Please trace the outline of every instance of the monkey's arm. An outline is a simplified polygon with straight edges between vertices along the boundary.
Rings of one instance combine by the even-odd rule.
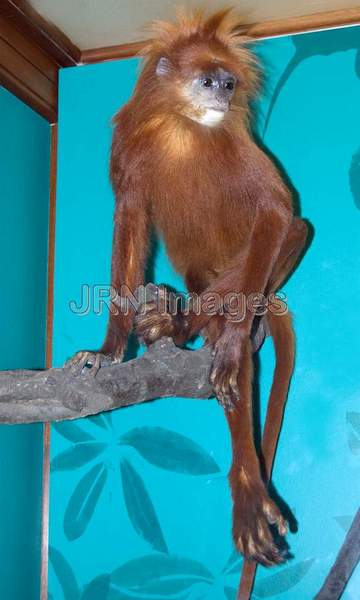
[[[75,354],[68,363],[82,369],[86,363],[94,367],[94,374],[102,364],[122,360],[124,353],[128,336],[132,329],[134,317],[134,310],[132,304],[126,300],[134,295],[138,286],[143,283],[148,241],[149,220],[144,200],[140,192],[136,190],[134,184],[123,190],[115,208],[111,274],[112,293],[116,294],[111,302],[109,319],[106,336],[101,349],[97,352],[81,351]]]

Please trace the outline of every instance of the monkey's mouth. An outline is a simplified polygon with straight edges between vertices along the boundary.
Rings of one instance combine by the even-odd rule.
[[[230,107],[230,103],[226,102],[218,102],[214,104],[210,104],[205,108],[208,110],[212,110],[221,113],[225,113],[229,111]]]
[[[230,102],[226,101],[228,100],[224,100],[218,99],[220,100],[215,100],[215,102],[209,102],[208,106],[206,108],[209,110],[215,110],[219,112],[225,113],[229,111],[230,107]]]

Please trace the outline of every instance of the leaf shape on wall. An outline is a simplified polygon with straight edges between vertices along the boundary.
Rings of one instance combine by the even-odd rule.
[[[236,600],[237,596],[237,590],[236,588],[228,587],[224,587],[224,592],[227,599],[228,600]]]
[[[124,458],[120,465],[123,489],[124,497],[126,506],[130,520],[136,532],[152,545],[155,550],[167,553],[168,549],[160,525],[155,509],[141,477],[132,465]]]
[[[83,534],[87,527],[93,515],[98,501],[105,484],[107,477],[107,469],[100,463],[90,469],[79,481],[70,499],[64,515],[64,531],[68,540],[75,540]]]
[[[351,164],[349,171],[349,179],[350,189],[357,208],[360,209],[360,149],[358,149],[353,156]]]
[[[355,62],[355,71],[358,78],[360,79],[360,47],[359,50],[357,52]]]
[[[348,436],[348,444],[351,451],[356,455],[360,454],[360,412],[347,412],[346,416],[347,424],[349,425]]]
[[[107,444],[96,442],[82,442],[73,446],[57,455],[51,462],[51,467],[52,471],[56,471],[73,470],[83,466],[97,457],[105,450]]]
[[[152,581],[141,586],[141,588],[137,588],[136,592],[149,595],[152,599],[154,595],[158,595],[163,598],[176,597],[177,599],[179,593],[189,591],[194,586],[205,581],[208,585],[208,581],[198,577],[172,577],[168,578],[163,578],[156,581]]]
[[[359,455],[360,453],[360,439],[351,431],[349,431],[348,436],[348,443],[350,450],[354,453],[352,454]]]
[[[257,598],[268,598],[287,592],[298,584],[306,575],[314,562],[314,559],[309,559],[298,563],[290,567],[284,568],[275,574],[264,578],[256,582],[254,589],[254,596]]]
[[[334,517],[335,520],[344,531],[347,532],[352,524],[353,520],[353,516],[349,515],[345,515],[341,516],[338,516]]]
[[[80,591],[77,583],[76,578],[71,566],[62,554],[62,553],[55,549],[54,547],[50,546],[49,549],[49,558],[64,595],[64,600],[78,600],[80,597]]]
[[[60,423],[53,422],[52,427],[61,435],[68,440],[74,443],[81,442],[85,442],[90,441],[96,439],[89,433],[84,431],[80,426],[75,423],[71,421],[58,422]]]
[[[243,557],[241,556],[236,548],[234,548],[234,549],[230,555],[228,560],[225,566],[222,571],[223,573],[228,574],[235,574],[239,573],[243,561]]]
[[[112,411],[105,411],[103,414],[104,419],[106,420],[110,428],[114,427],[113,426],[112,417]]]
[[[123,590],[118,589],[110,586],[110,590],[105,600],[145,600],[150,599],[148,596],[142,594],[140,595],[134,594],[131,592],[127,593]],[[188,592],[184,594],[178,595],[177,594],[175,600],[185,600],[189,598]],[[151,600],[164,600],[164,597],[152,596],[151,595]]]
[[[199,475],[212,474],[220,471],[219,467],[213,458],[199,445],[189,438],[173,431],[160,427],[140,427],[131,430],[120,438],[119,443],[131,446],[139,452],[143,458],[152,464],[163,469],[184,474]]]
[[[126,563],[113,572],[111,579],[112,583],[120,587],[129,589],[136,592],[153,583],[159,582],[163,579],[186,577],[191,577],[211,583],[214,578],[208,569],[198,561],[173,555],[161,554],[151,554],[130,561]]]
[[[351,425],[354,429],[356,433],[360,436],[360,412],[348,412],[347,411],[346,416],[347,423]]]
[[[87,417],[87,420],[94,425],[102,429],[108,430],[109,428],[108,424],[106,420],[102,414],[96,414],[98,415],[93,415],[89,417]]]
[[[359,49],[359,34],[356,27],[351,29],[347,28],[345,31],[338,30],[335,32],[332,30],[317,32],[311,34],[290,36],[295,48],[295,53],[282,73],[273,93],[266,118],[263,130],[263,136],[265,135],[273,110],[281,92],[295,69],[304,61],[309,58],[316,56],[327,56],[336,52],[340,52]],[[358,58],[356,56],[355,71],[357,73]]]
[[[89,584],[85,586],[80,600],[107,600],[110,587],[110,575],[106,574],[95,577]]]

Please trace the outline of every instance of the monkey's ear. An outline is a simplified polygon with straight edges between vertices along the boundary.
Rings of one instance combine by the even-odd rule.
[[[165,57],[161,57],[158,62],[157,66],[156,67],[156,75],[161,76],[168,75],[170,72],[171,68],[171,64],[169,60]]]

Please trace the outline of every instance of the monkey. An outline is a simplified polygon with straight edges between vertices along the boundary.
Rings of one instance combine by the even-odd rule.
[[[136,326],[139,337],[148,344],[165,335],[181,345],[201,332],[212,349],[211,383],[216,397],[224,409],[230,430],[233,456],[230,478],[233,501],[233,534],[236,547],[248,559],[269,566],[283,562],[285,557],[274,540],[273,527],[283,536],[287,533],[287,524],[277,505],[270,497],[267,486],[294,360],[294,337],[290,314],[276,315],[270,312],[258,319],[250,309],[241,320],[229,318],[225,298],[228,293],[261,294],[266,298],[276,291],[294,267],[306,243],[308,226],[294,212],[292,195],[275,165],[257,144],[251,132],[249,102],[257,93],[259,79],[257,63],[241,30],[241,21],[232,9],[224,9],[206,17],[203,11],[180,13],[175,23],[155,22],[152,36],[144,53],[143,66],[131,99],[115,116],[110,163],[110,174],[115,197],[114,231],[111,270],[111,285],[121,296],[111,311],[105,340],[99,352],[79,351],[70,361],[70,366],[82,370],[86,364],[94,372],[109,361],[121,361],[134,323],[134,311],[121,311],[126,296],[143,284],[151,229],[164,241],[173,268],[183,276],[188,290],[203,299],[209,294],[217,294],[222,300],[221,310],[214,314],[202,311],[173,314],[158,312],[151,302],[137,318]],[[252,408],[253,344],[259,328],[265,326],[272,334],[277,358],[263,442],[265,473],[262,472],[254,441]]]

